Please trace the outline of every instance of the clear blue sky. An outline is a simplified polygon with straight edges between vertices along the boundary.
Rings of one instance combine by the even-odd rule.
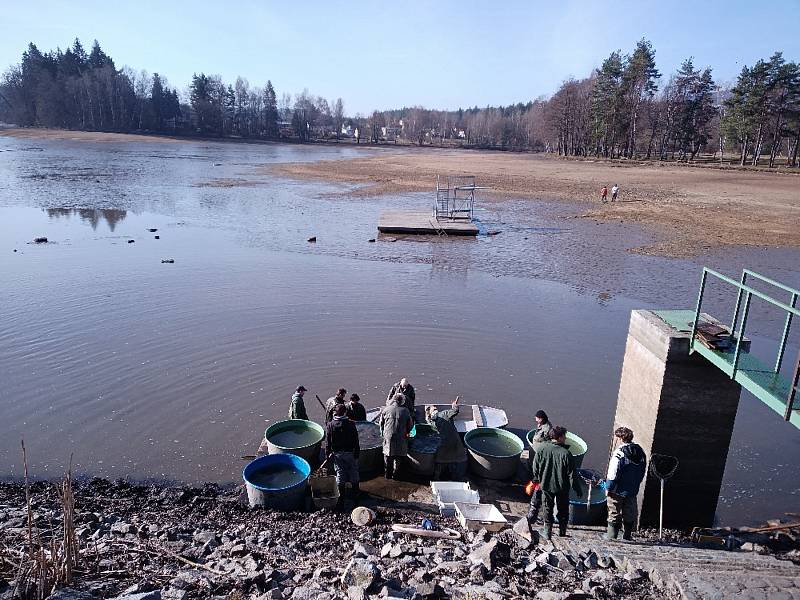
[[[118,64],[163,74],[179,90],[185,89],[194,71],[218,74],[232,83],[239,74],[258,86],[271,79],[279,95],[304,90],[329,98],[343,97],[348,114],[417,104],[432,108],[452,108],[516,103],[552,93],[568,76],[585,77],[614,49],[630,52],[642,36],[653,42],[659,69],[668,75],[687,57],[693,55],[697,66],[711,66],[718,81],[734,80],[744,63],[748,65],[778,49],[789,59],[800,61],[800,0],[780,0],[764,3],[741,0],[646,1],[622,0],[473,2],[469,0],[454,1],[352,2],[305,0],[291,2],[219,1],[172,2],[87,0],[72,2],[6,0],[0,8],[0,67],[16,63],[30,40],[43,50],[68,46],[77,35],[88,49],[95,37]]]

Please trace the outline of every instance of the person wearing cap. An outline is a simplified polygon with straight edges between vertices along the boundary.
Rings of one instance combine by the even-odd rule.
[[[385,479],[394,479],[399,464],[408,454],[408,436],[414,425],[409,412],[404,406],[405,400],[404,396],[398,393],[390,399],[387,406],[382,409],[379,423],[383,441],[383,451],[385,463]]]
[[[344,506],[344,502],[346,490],[346,484],[350,482],[352,489],[353,501],[357,503],[359,492],[359,466],[358,462],[360,450],[358,433],[355,423],[347,417],[347,407],[342,403],[335,405],[332,419],[326,428],[326,445],[327,457],[333,460],[339,494],[337,509],[341,510]]]
[[[439,434],[441,441],[436,453],[435,462],[434,480],[440,481],[445,480],[463,481],[466,471],[467,454],[463,443],[453,421],[459,413],[460,408],[458,404],[460,397],[456,396],[451,408],[446,410],[439,410],[434,406],[426,406],[426,420]]]
[[[552,430],[552,426],[545,411],[540,410],[535,413],[535,419],[537,426],[531,440],[532,447],[531,452],[532,454],[530,464],[533,465],[533,460],[536,452],[545,444],[550,443],[550,434]],[[532,526],[537,520],[542,504],[542,491],[538,481],[531,479],[532,483],[534,484],[527,516],[528,521]]]
[[[402,394],[405,398],[405,407],[409,412],[412,418],[412,420],[416,422],[415,405],[415,391],[413,386],[408,382],[406,378],[402,378],[401,380],[393,385],[387,397],[387,406],[396,394]]]
[[[303,396],[307,389],[301,385],[297,387],[291,399],[288,417],[290,419],[294,419],[309,420],[304,403]]]
[[[359,395],[354,393],[350,396],[350,400],[347,406],[347,414],[350,419],[354,421],[366,421],[366,410],[363,404],[361,404]]]
[[[571,488],[580,494],[581,490],[575,471],[574,459],[565,442],[567,431],[564,427],[556,426],[550,431],[551,442],[543,445],[535,455],[532,469],[533,481],[539,482],[542,491],[545,512],[543,537],[548,540],[552,539],[552,532],[554,520],[554,508],[558,510],[559,535],[565,538],[569,514],[569,496]]]

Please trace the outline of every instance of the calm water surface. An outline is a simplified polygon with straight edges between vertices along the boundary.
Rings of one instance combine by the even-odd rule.
[[[581,210],[578,205],[485,198],[480,204],[481,228],[503,230],[500,235],[472,240],[376,237],[377,216],[384,207],[429,205],[425,193],[383,198],[352,197],[345,186],[283,180],[263,173],[263,164],[349,157],[357,150],[298,146],[197,143],[97,143],[0,139],[0,411],[4,425],[0,443],[0,478],[21,476],[20,438],[25,437],[31,470],[37,476],[58,476],[71,456],[78,473],[147,479],[236,481],[243,465],[240,455],[253,453],[266,426],[286,416],[292,389],[303,383],[310,417],[321,422],[324,414],[312,394],[327,398],[341,386],[358,393],[367,407],[382,404],[390,385],[404,375],[417,387],[418,401],[484,403],[506,408],[512,429],[522,436],[540,407],[591,445],[584,467],[604,468],[630,311],[636,308],[691,308],[703,263],[734,273],[746,266],[800,286],[800,253],[785,250],[737,249],[713,252],[692,261],[650,257],[625,251],[653,240],[647,233],[626,224],[603,225],[571,217]],[[799,509],[800,433],[745,393],[740,404],[718,516],[727,523],[751,522]],[[779,317],[754,314],[753,337],[767,348],[781,333]],[[710,300],[721,307],[727,296],[712,288]],[[36,236],[48,236],[51,244],[29,244]]]

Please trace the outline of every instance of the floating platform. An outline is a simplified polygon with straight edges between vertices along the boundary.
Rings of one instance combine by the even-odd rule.
[[[431,235],[439,235],[476,236],[479,228],[472,221],[465,219],[435,219],[429,211],[388,210],[381,213],[378,224],[378,230],[383,233]]]

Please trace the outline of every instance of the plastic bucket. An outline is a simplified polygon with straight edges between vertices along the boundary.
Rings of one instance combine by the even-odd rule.
[[[266,429],[265,434],[269,454],[291,454],[301,457],[313,466],[318,463],[321,444],[325,434],[324,429],[318,424],[311,421],[299,419],[289,419],[275,423]]]
[[[408,450],[409,468],[410,472],[416,475],[424,477],[430,477],[434,474],[436,453],[441,441],[439,434],[433,426],[426,424],[416,424],[416,435],[408,440]]]
[[[360,448],[359,459],[359,474],[363,477],[381,472],[384,466],[383,457],[383,442],[379,425],[368,421],[357,421],[356,426],[358,431]]]
[[[260,457],[250,462],[243,470],[242,474],[247,491],[250,507],[260,506],[287,511],[300,509],[304,504],[308,481],[311,472],[311,468],[308,462],[302,458],[292,454],[274,454]]]
[[[468,451],[469,468],[473,474],[483,478],[500,480],[512,478],[516,474],[520,460],[520,456],[524,448],[523,442],[514,434],[499,428],[477,428],[466,433],[464,439],[464,443]]]
[[[579,482],[581,489],[581,493],[577,494],[574,490],[570,490],[569,511],[569,523],[573,525],[598,525],[606,523],[607,515],[607,507],[605,494],[601,487],[595,485],[591,487],[591,497],[587,506],[587,492],[588,484],[579,478]]]
[[[566,435],[565,445],[569,446],[570,451],[573,456],[576,469],[581,467],[585,456],[588,450],[588,444],[581,437],[569,431]],[[526,440],[530,449],[531,462],[535,452],[532,440],[536,430],[531,430],[526,435]]]

